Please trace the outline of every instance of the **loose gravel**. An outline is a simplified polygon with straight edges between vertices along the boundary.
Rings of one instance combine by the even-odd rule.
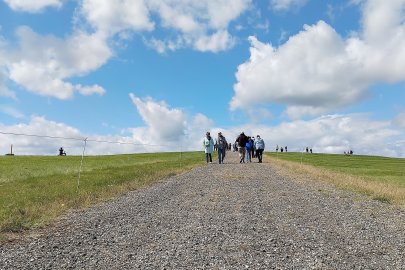
[[[225,164],[209,164],[178,176],[172,177],[148,187],[130,193],[113,201],[68,214],[54,225],[41,232],[16,242],[4,243],[0,246],[0,269],[405,269],[405,212],[397,207],[377,201],[361,195],[337,189],[330,185],[287,177],[267,163],[238,164],[235,153],[229,153]]]

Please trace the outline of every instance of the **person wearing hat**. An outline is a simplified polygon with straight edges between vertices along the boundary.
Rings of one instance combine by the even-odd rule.
[[[223,136],[221,132],[219,132],[218,135],[217,141],[218,159],[219,164],[223,163],[225,158],[226,150],[228,144],[225,137]]]
[[[265,150],[265,145],[264,140],[259,136],[261,135],[257,135],[257,138],[255,142],[256,150],[256,154],[258,158],[260,164],[261,163],[262,163],[263,154],[264,148]]]
[[[214,150],[214,141],[210,135],[210,132],[208,132],[207,131],[206,136],[203,140],[203,147],[204,145],[206,159],[206,163],[212,163],[212,154]]]

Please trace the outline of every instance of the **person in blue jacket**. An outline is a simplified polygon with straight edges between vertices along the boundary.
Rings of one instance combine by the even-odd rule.
[[[252,156],[252,151],[254,146],[253,145],[253,141],[251,137],[248,137],[248,140],[246,144],[246,160],[247,162],[251,162]]]

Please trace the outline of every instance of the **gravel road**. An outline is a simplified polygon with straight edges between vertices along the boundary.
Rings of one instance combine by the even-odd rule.
[[[209,164],[179,176],[172,177],[148,187],[130,193],[113,201],[68,214],[54,225],[21,241],[2,244],[0,248],[0,269],[405,269],[405,212],[397,207],[372,200],[364,196],[336,189],[332,186],[294,177],[287,177],[267,163],[238,164],[236,155],[231,152],[225,164]]]

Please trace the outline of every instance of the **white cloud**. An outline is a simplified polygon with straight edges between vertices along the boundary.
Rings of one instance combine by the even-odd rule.
[[[0,143],[0,148],[4,154],[9,152],[10,145],[13,144],[14,153],[18,155],[29,155],[33,154],[44,155],[57,155],[59,147],[64,146],[78,147],[81,145],[81,141],[60,140],[40,138],[36,137],[22,136],[8,135],[0,134],[1,138]],[[1,123],[0,124],[0,129],[2,132],[11,133],[35,135],[40,135],[62,137],[82,138],[80,132],[76,129],[63,124],[50,121],[42,117],[32,117],[29,123],[24,123],[7,126]],[[78,150],[75,154],[79,154]]]
[[[161,54],[167,50],[175,50],[186,47],[190,47],[200,51],[209,51],[216,52],[226,50],[230,48],[234,45],[234,39],[228,32],[229,23],[234,20],[249,7],[251,0],[210,0],[194,1],[172,0],[152,0],[146,1],[142,0],[132,1],[128,0],[112,1],[105,1],[101,4],[95,0],[82,0],[80,10],[82,15],[93,27],[97,31],[99,31],[111,37],[116,34],[125,31],[151,31],[158,27],[162,27],[173,31],[168,38],[163,37],[159,39],[153,37],[145,41],[145,45],[149,45]],[[155,15],[160,19],[153,22],[151,14]]]
[[[239,132],[243,131],[248,135],[255,135],[260,134],[266,143],[266,151],[275,151],[276,145],[280,147],[288,146],[289,151],[298,152],[302,151],[308,146],[318,153],[331,153],[340,154],[351,149],[357,154],[389,156],[396,157],[405,157],[405,144],[401,143],[400,138],[403,138],[403,133],[397,130],[391,125],[390,121],[372,121],[365,115],[327,115],[309,121],[299,120],[289,122],[285,122],[275,126],[251,125],[251,124],[229,129],[226,132],[234,135],[227,139],[233,142]]]
[[[76,89],[78,90],[80,94],[85,95],[90,95],[95,94],[95,93],[100,95],[104,95],[105,91],[102,87],[98,85],[88,86],[82,86],[79,84],[80,85],[76,85]]]
[[[210,131],[214,138],[219,130],[224,134],[228,141],[233,143],[239,133],[243,131],[248,135],[255,136],[259,133],[266,143],[266,151],[274,151],[277,144],[281,147],[288,146],[289,151],[302,151],[308,146],[318,153],[342,153],[351,149],[357,154],[376,155],[398,157],[405,157],[405,144],[403,138],[403,132],[396,130],[390,121],[372,121],[365,115],[332,115],[320,117],[309,121],[300,120],[282,123],[276,126],[264,126],[251,123],[241,126],[225,128],[215,127],[212,120],[201,114],[197,114],[185,120],[184,112],[178,109],[171,109],[163,102],[155,102],[151,100],[142,100],[132,95],[137,107],[141,107],[146,126],[130,128],[125,131],[130,135],[109,135],[85,134],[76,128],[41,117],[35,116],[27,123],[16,124],[10,126],[0,123],[0,131],[8,133],[20,133],[80,139],[76,140],[43,138],[0,134],[0,154],[9,152],[10,147],[13,143],[15,154],[20,155],[34,154],[39,155],[56,155],[59,148],[63,146],[69,155],[81,155],[83,148],[84,138],[88,138],[86,154],[91,155],[121,154],[129,153],[198,150],[202,151],[202,140],[206,131]],[[161,115],[169,113],[176,121],[170,121],[174,128],[169,127],[165,122],[168,118]],[[160,121],[157,117],[165,118]],[[122,144],[106,142],[119,142]],[[159,125],[163,125],[159,130]]]
[[[14,155],[57,155],[59,147],[63,147],[68,155],[81,155],[84,147],[84,139],[88,139],[86,146],[86,155],[99,155],[120,154],[150,152],[175,151],[180,151],[180,147],[175,144],[172,148],[162,145],[162,141],[154,141],[150,139],[147,132],[147,128],[143,127],[131,129],[133,134],[128,136],[118,135],[108,135],[86,134],[74,127],[38,116],[32,116],[28,123],[22,123],[8,126],[0,123],[0,131],[3,133],[27,134],[27,136],[22,136],[7,134],[0,134],[0,156],[10,152],[10,146],[12,143]],[[28,136],[28,135],[48,136],[49,137]],[[154,143],[156,145],[149,145]]]
[[[186,116],[184,112],[177,108],[172,109],[164,102],[157,102],[150,98],[147,98],[143,100],[137,97],[131,93],[130,97],[133,103],[136,107],[140,115],[148,127],[149,136],[158,140],[167,141],[174,141],[181,138],[184,134],[186,127]]]
[[[20,119],[25,118],[25,115],[17,109],[14,107],[7,105],[0,105],[0,112],[1,112],[8,115],[13,117],[16,118]]]
[[[270,1],[271,7],[275,10],[280,11],[284,11],[288,10],[292,8],[298,8],[304,6],[308,0],[272,0]]]
[[[248,108],[259,103],[279,103],[287,105],[286,114],[293,118],[298,118],[304,115],[317,115],[336,110],[359,101],[367,94],[368,87],[379,82],[394,83],[405,79],[405,28],[402,22],[405,18],[401,11],[405,5],[405,0],[387,2],[371,0],[364,6],[364,28],[361,34],[344,39],[330,26],[323,21],[311,26],[305,25],[304,30],[292,37],[285,43],[277,48],[259,41],[254,37],[250,37],[251,46],[250,50],[251,54],[249,61],[240,65],[236,74],[237,82],[234,87],[235,95],[230,104],[231,109],[242,108]],[[384,21],[379,26],[377,21]]]
[[[14,144],[15,154],[22,155],[32,154],[47,155],[55,155],[60,147],[64,147],[68,155],[80,155],[83,149],[84,139],[88,138],[86,154],[91,155],[96,155],[150,152],[201,150],[203,137],[206,131],[211,130],[213,125],[213,121],[202,114],[188,117],[185,112],[177,108],[172,108],[163,101],[157,102],[150,98],[140,99],[133,94],[129,94],[131,99],[145,123],[145,126],[135,127],[126,129],[119,135],[110,135],[84,134],[77,129],[68,125],[49,120],[44,117],[32,116],[29,123],[23,123],[9,126],[5,125],[0,122],[0,132],[60,137],[61,138],[42,138],[27,136],[17,136],[0,134],[0,154],[9,152],[10,144]],[[78,140],[62,139],[64,138],[77,138]]]
[[[20,27],[17,31],[17,35],[19,39],[19,48],[14,50],[10,49],[11,53],[6,64],[8,71],[9,78],[29,91],[41,95],[55,97],[61,99],[67,99],[72,97],[75,91],[85,95],[94,93],[103,94],[105,90],[100,86],[96,85],[90,86],[75,85],[65,80],[70,78],[83,75],[96,69],[105,64],[112,54],[104,37],[98,34],[89,34],[82,32],[77,32],[65,39],[61,39],[54,36],[42,36],[34,32],[29,27]]]
[[[113,35],[119,32],[126,30],[138,31],[145,30],[152,31],[154,27],[154,23],[150,21],[149,12],[145,4],[144,0],[118,0],[110,1],[88,0],[82,0],[80,9],[82,14],[87,20],[97,31],[107,35]]]
[[[235,44],[235,41],[233,37],[226,31],[219,31],[209,36],[200,36],[195,42],[195,49],[204,52],[206,51],[217,52],[226,50],[231,47]]]
[[[62,6],[63,2],[62,0],[4,0],[5,3],[12,9],[16,11],[30,12],[33,13],[39,12],[48,7],[52,7],[59,8]]]

